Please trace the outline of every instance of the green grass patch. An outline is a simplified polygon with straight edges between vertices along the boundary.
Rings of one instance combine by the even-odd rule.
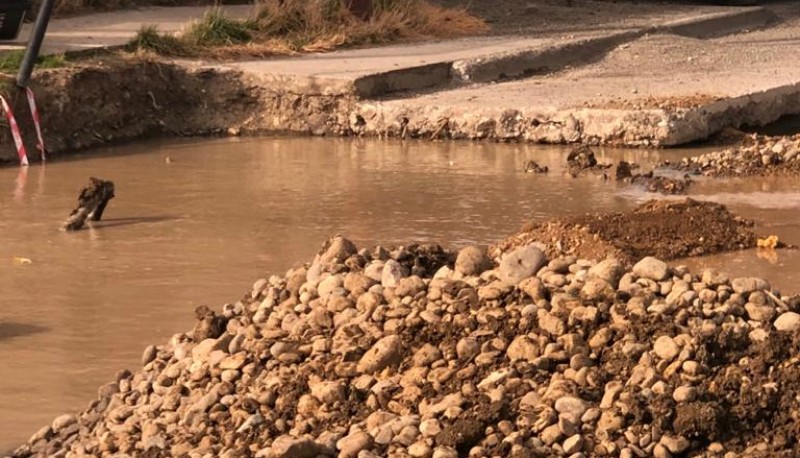
[[[0,53],[0,72],[4,72],[9,73],[18,71],[21,65],[24,55],[24,51],[20,50]],[[60,68],[69,65],[65,54],[52,54],[50,55],[42,55],[37,58],[34,69]]]
[[[254,38],[254,34],[258,32],[259,28],[258,24],[254,21],[246,20],[239,20],[228,18],[224,13],[222,9],[217,7],[209,10],[205,13],[202,19],[192,24],[183,36],[186,41],[202,46],[214,46],[240,44],[248,42]]]
[[[185,40],[172,35],[160,33],[155,25],[143,25],[132,40],[127,44],[126,49],[131,52],[138,51],[147,51],[166,56],[185,56],[191,54],[191,48]]]

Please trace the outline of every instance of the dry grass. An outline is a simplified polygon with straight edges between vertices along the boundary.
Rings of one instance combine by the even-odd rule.
[[[227,59],[248,56],[263,56],[301,52],[327,51],[342,47],[475,35],[489,30],[486,24],[463,9],[447,9],[433,5],[424,0],[374,0],[374,9],[367,19],[357,17],[343,5],[342,0],[285,0],[281,6],[274,0],[259,4],[253,19],[241,20],[227,18],[219,7],[212,9],[199,21],[190,25],[179,37],[160,34],[152,27],[143,29],[127,48],[132,52],[154,52],[161,55],[177,57],[209,57]]]

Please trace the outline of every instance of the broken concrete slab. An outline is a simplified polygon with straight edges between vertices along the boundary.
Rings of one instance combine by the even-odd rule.
[[[609,30],[601,36],[580,38],[563,42],[549,46],[542,46],[517,51],[511,50],[501,53],[456,61],[452,63],[454,80],[464,83],[471,82],[488,82],[550,73],[573,67],[588,65],[601,59],[609,52],[620,45],[648,34],[666,33],[697,38],[706,38],[714,36],[722,36],[744,30],[762,27],[779,20],[775,14],[763,7],[754,7],[701,14],[669,20],[663,23],[643,28],[617,31]]]
[[[747,28],[762,27],[775,19],[775,15],[762,7],[749,8],[735,8],[693,15],[677,14],[661,23],[655,23],[645,27],[563,34],[542,35],[535,37],[489,37],[343,51],[286,58],[233,63],[230,67],[255,75],[279,91],[311,95],[351,94],[363,98],[376,98],[396,93],[439,89],[453,85],[528,77],[586,65],[601,59],[614,48],[650,33],[656,33],[662,30],[692,36],[696,35],[729,33]]]
[[[558,47],[563,43],[571,43],[576,39],[557,35],[537,38],[512,36],[502,37],[478,37],[436,42],[397,45],[374,48],[345,50],[328,53],[317,53],[298,56],[230,63],[224,66],[250,74],[271,85],[275,90],[298,94],[317,95],[347,94],[367,98],[382,96],[393,92],[415,91],[448,85],[451,81],[451,67],[453,62],[464,60],[477,56],[490,56],[508,52],[523,52],[530,49]],[[604,35],[597,32],[578,34],[579,37],[594,37]]]
[[[365,121],[360,128],[365,134],[392,133],[400,123],[406,135],[428,137],[437,131],[440,138],[484,138],[554,143],[577,142],[631,146],[671,146],[704,139],[728,126],[765,125],[785,115],[800,113],[800,32],[797,27],[799,18],[769,29],[710,40],[702,40],[671,35],[648,35],[618,47],[594,64],[555,74],[502,83],[480,84],[426,94],[411,98],[362,103],[364,113],[358,113]],[[775,47],[777,41],[786,45]]]

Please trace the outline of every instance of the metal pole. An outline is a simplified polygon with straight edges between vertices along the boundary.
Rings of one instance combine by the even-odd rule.
[[[17,77],[17,87],[27,87],[31,75],[36,61],[39,55],[40,50],[53,8],[55,0],[43,0],[22,61]]]

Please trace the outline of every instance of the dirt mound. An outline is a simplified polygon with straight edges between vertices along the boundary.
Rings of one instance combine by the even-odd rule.
[[[645,256],[655,256],[661,259],[672,259],[756,247],[756,237],[750,229],[752,223],[732,215],[723,205],[686,199],[685,201],[650,201],[630,212],[620,213],[588,215],[563,218],[527,226],[519,233],[504,240],[493,247],[492,252],[495,257],[514,248],[536,242],[542,242],[551,256],[567,254],[590,259],[602,259],[610,255],[630,263]]]

